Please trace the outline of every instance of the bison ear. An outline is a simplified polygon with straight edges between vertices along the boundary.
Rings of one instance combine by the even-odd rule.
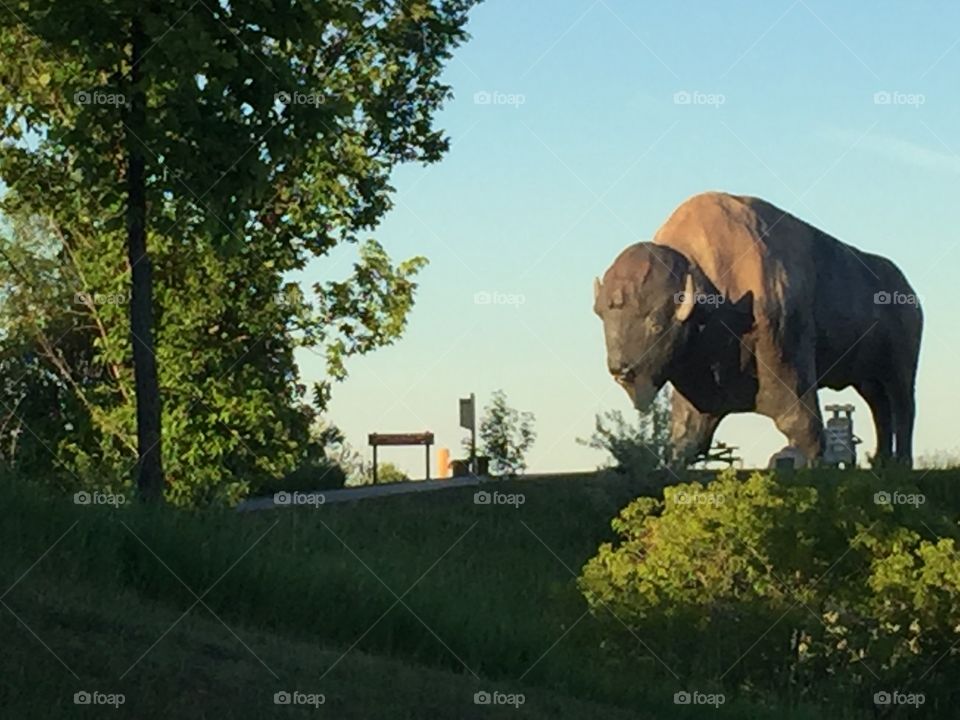
[[[695,306],[695,289],[692,274],[688,273],[686,275],[682,301],[679,305],[676,312],[676,319],[681,323],[686,321],[692,313]]]

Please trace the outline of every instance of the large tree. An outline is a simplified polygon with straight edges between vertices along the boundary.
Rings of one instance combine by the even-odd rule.
[[[174,237],[154,236],[157,312],[162,321],[156,344],[166,440],[163,447],[167,499],[181,506],[232,501],[297,470],[315,479],[324,470],[322,439],[311,432],[317,413],[324,409],[330,381],[344,376],[345,358],[390,343],[399,336],[412,303],[419,257],[394,266],[379,245],[370,241],[361,246],[355,267],[345,280],[318,285],[313,297],[282,277],[270,259],[275,248],[268,234],[252,233],[241,252],[227,258],[206,242],[180,243]],[[0,203],[5,219],[0,234],[0,461],[25,475],[66,490],[93,489],[124,491],[137,458],[132,362],[126,306],[129,285],[117,269],[123,265],[125,238],[123,231],[97,233],[90,225],[98,204],[81,185],[64,176],[62,170],[33,156],[23,170],[35,187],[60,186],[73,200],[72,212],[55,219],[13,190]],[[294,350],[304,344],[328,356],[328,377],[309,404],[294,361]]]
[[[74,199],[57,187],[35,187],[25,167],[40,154],[46,166],[58,164],[98,199],[99,211],[91,219],[92,233],[126,232],[126,263],[117,269],[129,277],[129,317],[137,414],[138,486],[143,498],[158,499],[163,491],[160,394],[155,341],[151,239],[164,238],[184,246],[207,242],[224,258],[250,252],[251,235],[270,238],[256,247],[279,274],[301,268],[310,259],[374,226],[390,206],[389,172],[401,161],[436,162],[448,145],[432,120],[450,90],[438,77],[452,49],[463,39],[466,13],[475,0],[326,0],[220,0],[10,0],[0,12],[0,102],[4,109],[4,140],[0,153],[0,176],[12,192],[58,219],[67,217]],[[341,337],[330,344],[333,356],[363,346],[348,323]],[[363,306],[347,288],[334,291],[331,307]]]

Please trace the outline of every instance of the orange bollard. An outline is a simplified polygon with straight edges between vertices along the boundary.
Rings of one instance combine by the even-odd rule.
[[[437,448],[437,477],[441,479],[449,478],[451,469],[450,464],[450,450],[447,448]]]

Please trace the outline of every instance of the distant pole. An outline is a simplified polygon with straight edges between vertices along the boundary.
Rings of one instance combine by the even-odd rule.
[[[472,413],[471,424],[471,448],[470,465],[474,473],[476,473],[478,468],[476,466],[476,406],[474,393],[471,393],[470,397],[471,415]]]
[[[373,484],[376,485],[378,481],[377,464],[377,446],[375,443],[373,446],[373,468],[372,472]]]
[[[476,410],[475,393],[471,393],[469,398],[461,398],[459,402],[460,418],[460,427],[470,429],[471,433],[470,448],[469,466],[474,473],[476,470]]]
[[[426,480],[429,481],[430,479],[430,452],[431,446],[429,442],[425,445],[426,455]]]

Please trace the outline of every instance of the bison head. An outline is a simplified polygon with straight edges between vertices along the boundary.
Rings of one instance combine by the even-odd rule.
[[[697,306],[697,283],[694,277],[695,270],[683,255],[667,247],[648,243],[638,243],[624,250],[606,272],[602,281],[595,280],[595,311],[603,321],[609,371],[617,383],[624,387],[637,409],[645,410],[668,379],[670,368],[682,353],[690,335],[690,319]]]

